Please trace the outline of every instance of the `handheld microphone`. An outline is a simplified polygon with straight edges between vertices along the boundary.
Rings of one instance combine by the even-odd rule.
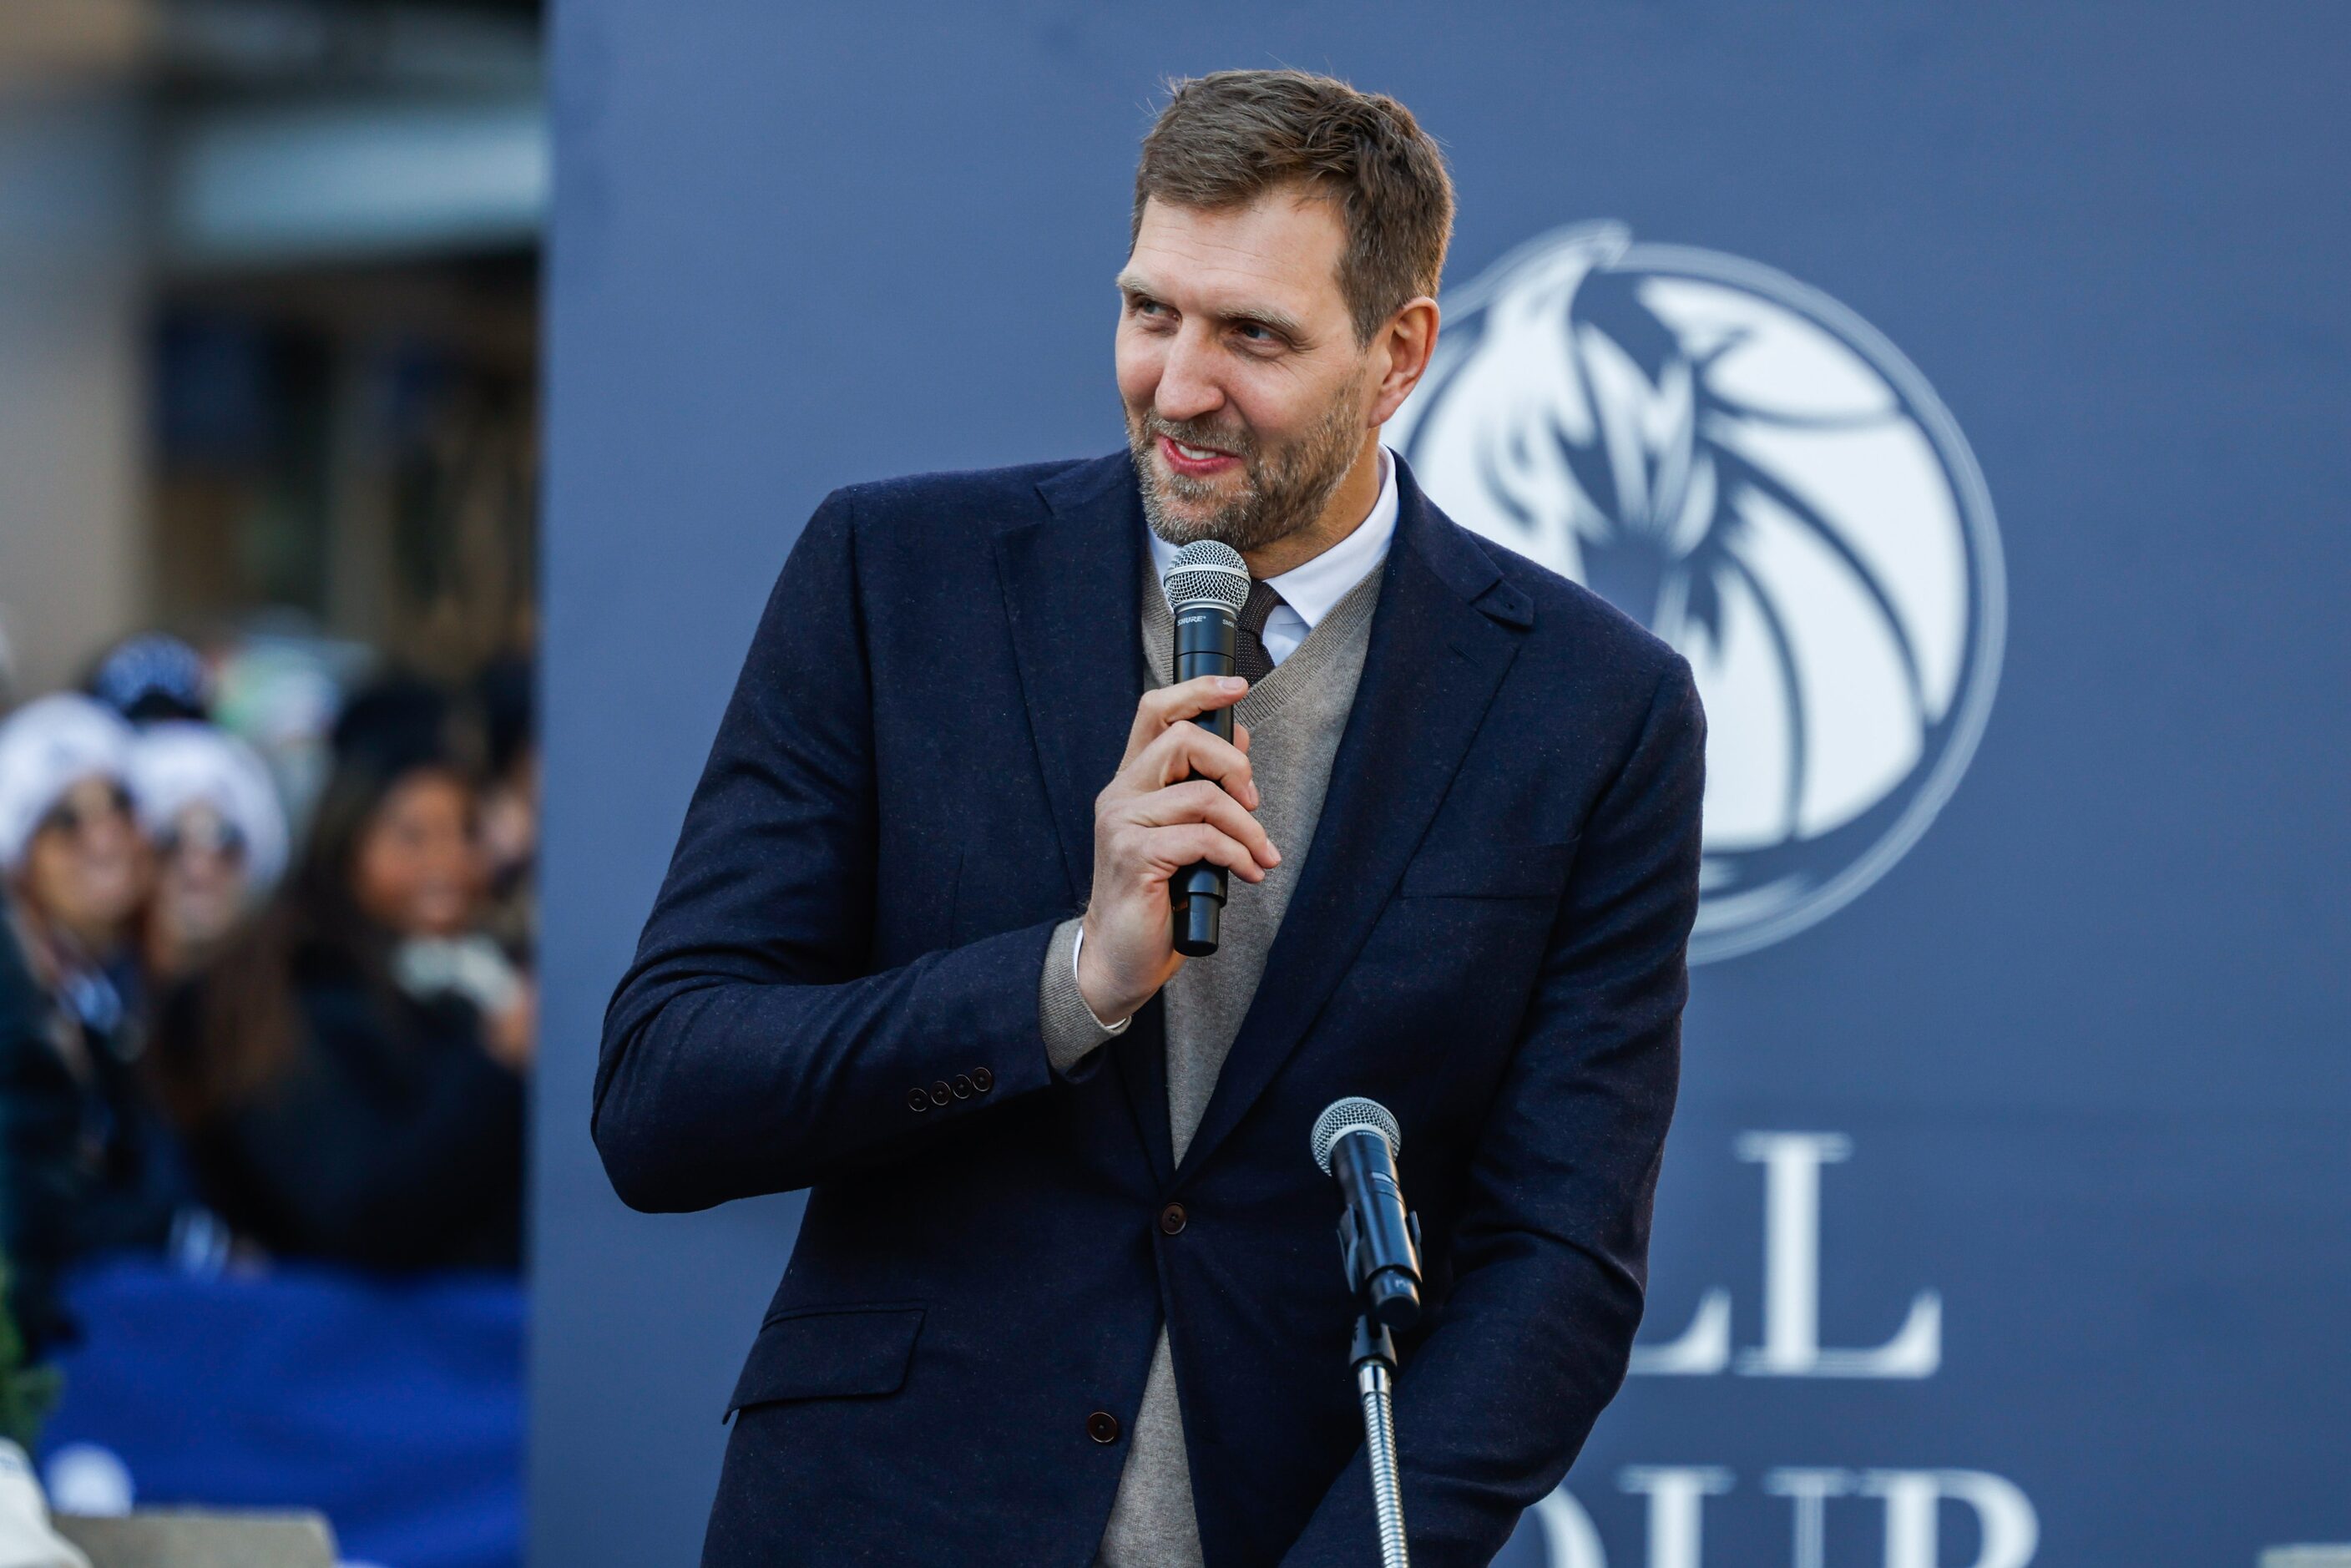
[[[1385,1107],[1369,1098],[1352,1096],[1334,1101],[1319,1117],[1312,1131],[1312,1152],[1320,1168],[1337,1178],[1346,1197],[1348,1208],[1338,1228],[1348,1280],[1367,1314],[1384,1328],[1408,1331],[1419,1319],[1421,1274],[1418,1218],[1409,1213],[1401,1192],[1395,1163],[1401,1142],[1399,1126]]]
[[[1174,622],[1174,679],[1178,683],[1205,675],[1232,675],[1237,666],[1238,613],[1248,600],[1251,578],[1239,552],[1217,540],[1198,540],[1177,550],[1164,585]],[[1174,949],[1189,958],[1215,954],[1219,945],[1221,913],[1228,894],[1228,872],[1221,866],[1203,861],[1182,869],[1169,883]],[[1194,722],[1228,742],[1234,738],[1234,711],[1228,706],[1196,716]]]

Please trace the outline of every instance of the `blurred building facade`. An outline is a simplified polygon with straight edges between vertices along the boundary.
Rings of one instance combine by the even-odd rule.
[[[13,0],[0,14],[0,634],[16,697],[75,683],[99,651],[124,632],[157,624],[202,640],[254,628],[346,641],[437,674],[458,675],[532,635],[538,246],[549,182],[536,4],[383,5],[339,0]]]

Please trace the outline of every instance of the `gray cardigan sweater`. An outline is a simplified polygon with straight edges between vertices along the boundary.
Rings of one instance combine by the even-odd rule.
[[[1343,595],[1298,647],[1241,701],[1236,716],[1250,734],[1252,774],[1261,797],[1257,817],[1284,858],[1259,884],[1232,878],[1217,954],[1185,964],[1164,989],[1167,1092],[1174,1154],[1180,1162],[1208,1103],[1220,1070],[1257,992],[1266,956],[1307,858],[1364,659],[1382,574],[1376,568]],[[1099,1558],[1102,1568],[1194,1568],[1202,1562],[1168,1335],[1163,1325]],[[1064,923],[1049,944],[1040,983],[1040,1020],[1049,1058],[1064,1073],[1124,1029],[1104,1029],[1087,1008],[1075,982],[1073,951],[1081,921]],[[1173,620],[1155,575],[1146,572],[1140,601],[1140,632],[1154,688],[1172,684]]]

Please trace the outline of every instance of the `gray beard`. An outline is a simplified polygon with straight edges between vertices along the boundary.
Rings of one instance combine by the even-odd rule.
[[[1362,426],[1355,413],[1358,388],[1351,381],[1315,425],[1295,442],[1267,455],[1249,432],[1237,433],[1199,422],[1171,422],[1151,413],[1129,420],[1130,444],[1147,524],[1156,537],[1174,547],[1213,538],[1246,554],[1261,549],[1313,524],[1349,470],[1361,444]],[[1178,442],[1231,452],[1243,460],[1247,484],[1242,494],[1206,516],[1178,514],[1175,503],[1209,499],[1216,489],[1180,475],[1163,473],[1152,450],[1162,434]]]

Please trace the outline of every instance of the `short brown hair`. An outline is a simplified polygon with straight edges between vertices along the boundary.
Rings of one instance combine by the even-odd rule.
[[[1441,152],[1403,105],[1385,96],[1360,92],[1341,80],[1293,69],[1224,71],[1171,84],[1169,100],[1144,141],[1136,176],[1131,244],[1149,198],[1199,210],[1247,204],[1275,187],[1296,182],[1316,189],[1338,205],[1348,235],[1337,278],[1360,341],[1367,341],[1387,318],[1412,298],[1437,293],[1453,221],[1454,195]]]

